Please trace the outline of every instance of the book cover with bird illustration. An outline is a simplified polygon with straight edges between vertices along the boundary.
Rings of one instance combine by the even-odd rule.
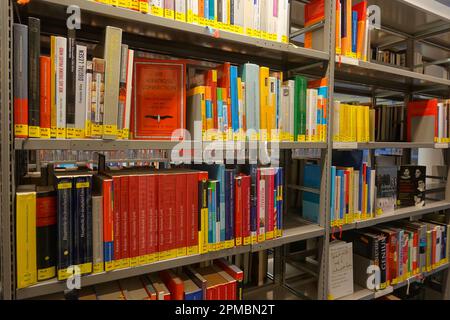
[[[182,60],[164,60],[142,59],[135,59],[134,64],[134,69],[132,109],[132,133],[134,139],[151,140],[171,140],[173,134],[177,138],[183,138],[183,133],[181,129],[185,129],[185,114],[186,109],[185,105],[186,95],[185,83],[186,71],[186,63]]]

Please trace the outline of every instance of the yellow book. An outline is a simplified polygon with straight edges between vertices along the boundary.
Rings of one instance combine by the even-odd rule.
[[[370,110],[368,106],[364,106],[364,142],[369,142],[370,140]]]
[[[260,130],[266,130],[266,135],[261,134],[261,139],[267,138],[268,123],[267,122],[268,103],[269,95],[269,68],[265,67],[260,67]],[[263,131],[260,132],[263,133]]]
[[[56,98],[56,62],[55,58],[56,50],[56,38],[55,36],[51,36],[51,42],[50,46],[51,56],[50,54],[51,60],[51,75],[50,73],[51,79],[51,138],[56,138],[57,126],[57,121]]]
[[[341,132],[340,130],[341,141],[343,142],[347,142],[350,140],[349,137],[349,122],[350,120],[348,114],[348,105],[344,104],[341,104],[340,121],[340,125],[339,125]]]
[[[351,126],[351,142],[356,142],[357,140],[357,107],[355,106],[351,106],[350,108]]]
[[[356,125],[357,129],[357,137],[356,141],[358,142],[362,142],[365,140],[364,136],[365,138],[364,115],[364,111],[363,107],[359,106],[356,107],[357,113]]]
[[[36,192],[34,186],[20,186],[17,188],[16,199],[16,235],[17,275],[17,288],[24,288],[37,283],[37,268],[36,245]]]

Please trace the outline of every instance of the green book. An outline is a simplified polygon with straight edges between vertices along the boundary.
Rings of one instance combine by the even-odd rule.
[[[294,107],[294,140],[299,142],[299,136],[305,136],[306,132],[306,101],[307,81],[305,77],[299,76],[295,76],[295,84]]]

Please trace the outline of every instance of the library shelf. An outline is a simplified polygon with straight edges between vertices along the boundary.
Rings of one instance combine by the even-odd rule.
[[[171,150],[180,143],[180,141],[158,140],[113,140],[91,139],[41,139],[37,138],[21,139],[16,138],[14,146],[16,150],[67,150],[90,151],[136,150],[150,149],[161,150]],[[288,142],[284,141],[278,142],[260,142],[256,143],[250,142],[233,142],[235,141],[214,142],[206,141],[201,143],[203,149],[210,147],[225,150],[228,148],[235,150],[241,150],[244,146],[246,150],[255,147],[261,148],[264,144],[269,151],[272,148],[278,148],[283,150],[296,149],[326,149],[328,144],[320,142]],[[192,144],[193,148],[200,142],[185,141],[182,143]]]
[[[376,299],[391,293],[395,290],[417,281],[421,281],[421,280],[439,272],[444,271],[448,269],[450,265],[449,263],[446,263],[430,271],[425,272],[414,275],[408,279],[397,284],[388,286],[384,289],[379,290],[375,291],[364,288],[354,283],[354,293],[350,295],[343,297],[337,300],[369,300]]]
[[[199,254],[181,257],[173,259],[160,261],[150,264],[129,268],[87,275],[81,277],[81,287],[90,286],[101,283],[113,281],[125,278],[132,277],[159,271],[197,263],[234,255],[250,252],[250,245],[245,246],[239,246],[223,250],[210,252],[203,254]],[[55,279],[41,282],[26,288],[16,289],[16,299],[26,299],[64,291],[66,288],[66,281],[59,281]]]
[[[282,237],[277,238],[269,240],[259,243],[251,245],[251,251],[254,252],[272,248],[299,241],[323,236],[325,232],[324,228],[318,225],[299,218],[288,215],[283,222],[283,226],[284,228]]]
[[[359,149],[357,150],[366,149],[415,149],[419,148],[440,149],[449,149],[449,143],[420,142],[333,142],[333,149],[338,150],[350,150]]]
[[[221,59],[237,63],[254,62],[264,63],[268,66],[277,67],[281,69],[288,63],[295,68],[319,62],[327,63],[329,58],[328,53],[278,42],[265,40],[225,31],[214,32],[214,29],[147,14],[90,1],[82,0],[34,0],[28,6],[28,13],[32,16],[40,17],[44,19],[63,20],[65,27],[66,7],[73,5],[78,6],[82,13],[82,24],[91,27],[117,26],[124,29],[130,41],[134,39],[140,46],[151,45],[158,51],[165,54],[179,54],[180,49],[186,53],[184,57],[191,55],[191,58],[207,58],[214,61]],[[139,40],[139,36],[154,39],[146,44]]]

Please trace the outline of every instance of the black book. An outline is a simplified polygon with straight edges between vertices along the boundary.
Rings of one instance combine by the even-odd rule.
[[[29,72],[28,77],[28,90],[29,100],[28,115],[29,137],[34,138],[40,138],[40,128],[39,130],[40,122],[40,20],[36,18],[30,17],[28,19],[28,45],[29,49],[28,60],[28,68]]]
[[[57,246],[57,238],[56,234],[57,228],[56,219],[56,193],[53,187],[49,186],[37,186],[36,203],[36,241],[37,257],[38,281],[54,278],[56,274],[56,266],[57,254],[56,250]]]
[[[398,172],[397,181],[398,190],[397,195],[397,205],[402,207],[413,206],[421,207],[425,205],[425,193],[426,171],[426,166],[418,166],[408,165],[406,166],[401,166]]]
[[[68,29],[67,46],[67,83],[66,106],[66,113],[67,135],[68,138],[75,138],[75,131],[72,129],[75,129],[76,97],[76,87],[75,89],[76,81],[76,64],[77,60],[76,53],[76,33],[75,29]]]

